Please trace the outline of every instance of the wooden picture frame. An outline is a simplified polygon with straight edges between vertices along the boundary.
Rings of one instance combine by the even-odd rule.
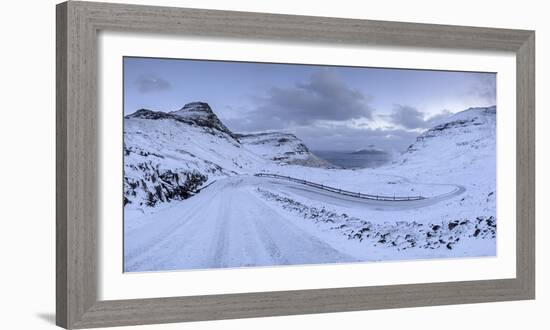
[[[422,306],[534,299],[535,293],[535,31],[330,18],[116,4],[71,1],[57,5],[57,51],[56,186],[57,234],[56,257],[56,323],[64,328],[82,328],[269,316]],[[97,33],[104,30],[175,34],[212,37],[280,40],[302,43],[328,42],[336,44],[412,46],[451,49],[514,51],[517,59],[517,176],[516,279],[506,279],[287,291],[108,301],[98,300],[98,180],[98,112]]]

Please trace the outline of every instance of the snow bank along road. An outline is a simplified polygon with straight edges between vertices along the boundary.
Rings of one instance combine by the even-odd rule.
[[[349,254],[332,245],[320,236],[322,234],[310,227],[299,224],[287,215],[282,213],[260,197],[254,190],[259,187],[281,191],[292,189],[293,193],[301,194],[306,197],[321,200],[326,204],[344,205],[348,203],[364,205],[374,207],[395,207],[396,202],[382,201],[360,200],[281,180],[261,178],[250,176],[237,176],[217,181],[195,196],[149,216],[145,216],[136,224],[125,223],[124,271],[144,271],[254,266],[348,262],[357,261],[358,257]],[[416,207],[455,196],[457,192],[447,196],[398,203],[399,207]]]

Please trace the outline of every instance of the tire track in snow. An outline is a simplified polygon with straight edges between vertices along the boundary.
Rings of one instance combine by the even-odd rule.
[[[284,260],[276,260],[270,265],[285,264],[305,264],[324,263],[347,262],[358,261],[348,255],[339,251],[327,243],[293,223],[293,221],[289,219],[285,215],[280,213],[255,193],[247,192],[248,198],[256,203],[258,209],[262,210],[263,214],[256,223],[256,229],[259,236],[263,238],[264,243],[269,242],[269,247],[275,247],[277,251],[275,255]],[[278,219],[276,223],[269,220]]]
[[[127,252],[134,257],[125,260],[125,270],[130,271],[148,271],[249,266],[271,266],[276,265],[344,262],[357,261],[351,257],[337,250],[314,235],[296,225],[251,191],[252,187],[246,182],[225,180],[196,196],[190,207],[186,200],[176,207],[181,210],[173,220],[166,219],[174,230],[167,234],[166,230],[152,231],[153,235],[147,238],[147,242],[154,240],[155,244]],[[145,233],[156,225],[153,221],[142,228],[141,233]],[[130,235],[127,239],[136,239]]]
[[[166,269],[164,263],[172,258],[172,254],[167,253],[167,251],[176,249],[182,251],[195,235],[189,235],[196,230],[191,230],[187,231],[187,227],[192,226],[194,222],[201,220],[199,213],[203,212],[208,209],[207,200],[203,200],[205,196],[200,196],[201,198],[188,208],[182,207],[186,201],[182,201],[179,205],[174,206],[177,210],[181,210],[175,219],[165,218],[168,224],[166,229],[157,230],[159,224],[155,221],[125,234],[125,242],[139,242],[146,236],[145,243],[132,248],[126,246],[124,265],[126,271],[141,271],[159,269]],[[217,198],[219,191],[215,189],[211,189],[208,193],[212,194],[211,198]]]
[[[209,268],[219,268],[224,267],[224,263],[228,260],[224,260],[225,251],[227,248],[227,241],[228,221],[231,221],[227,214],[228,214],[227,209],[228,204],[232,204],[231,201],[232,194],[228,194],[228,200],[216,200],[217,203],[213,203],[214,205],[217,204],[218,213],[215,221],[214,228],[214,233],[210,252],[212,256],[210,262]]]

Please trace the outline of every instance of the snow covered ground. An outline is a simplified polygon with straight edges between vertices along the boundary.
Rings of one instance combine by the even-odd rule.
[[[235,134],[227,129],[205,103],[192,103],[181,110],[170,114],[141,110],[125,118],[125,182],[124,257],[125,271],[147,271],[352,262],[425,258],[494,256],[496,252],[496,218],[495,107],[467,109],[421,134],[408,150],[391,164],[380,168],[351,170],[323,167],[321,163],[296,136],[275,133],[246,135]],[[425,197],[418,201],[369,201],[341,195],[283,180],[253,176],[261,172],[285,175],[351,191],[369,194]]]

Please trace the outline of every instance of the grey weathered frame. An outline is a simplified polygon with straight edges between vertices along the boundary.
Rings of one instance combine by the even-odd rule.
[[[56,279],[56,324],[66,328],[79,328],[284,315],[483,302],[534,299],[535,294],[535,31],[422,24],[348,19],[190,9],[71,1],[57,5],[57,57],[56,206],[57,214]],[[323,42],[362,45],[369,44],[483,50],[513,51],[517,58],[517,276],[511,279],[308,290],[110,301],[98,301],[97,250],[98,191],[97,178],[98,134],[97,97],[97,33],[102,30],[242,38],[314,43]]]

